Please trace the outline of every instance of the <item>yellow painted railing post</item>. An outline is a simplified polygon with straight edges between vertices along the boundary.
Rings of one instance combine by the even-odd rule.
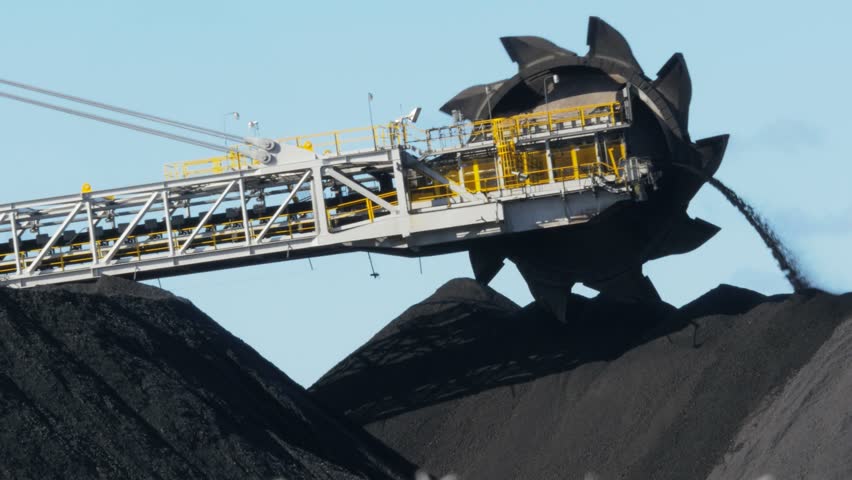
[[[473,166],[473,170],[475,186],[475,192],[478,193],[481,191],[480,174],[479,169],[479,165],[478,160],[474,160]]]
[[[423,130],[406,123],[369,126],[370,134],[376,149],[425,143],[425,153],[466,145],[466,138],[477,138],[483,141],[492,140],[496,151],[494,179],[498,182],[497,188],[504,188],[510,172],[522,170],[518,156],[523,154],[517,144],[545,120],[548,131],[553,132],[568,125],[579,125],[581,130],[606,118],[612,125],[624,121],[624,111],[620,102],[600,103],[510,116]],[[238,151],[229,151],[224,156],[169,164],[164,168],[164,176],[168,179],[188,178],[200,175],[219,174],[259,165],[258,161],[246,157],[244,168],[242,156]],[[319,134],[294,136],[279,140],[284,143],[310,149],[312,140],[317,140],[318,144],[328,148],[325,154],[345,155],[345,149],[351,143],[365,143],[370,138],[363,135],[365,128],[332,131]],[[525,174],[540,175],[538,155],[526,159]],[[480,177],[472,191],[489,191],[491,178]],[[547,172],[550,179],[556,171],[550,163]],[[614,151],[616,159],[614,168],[618,168],[618,147]],[[468,187],[470,182],[460,178],[459,183]],[[621,144],[622,158],[626,158],[625,146]],[[360,132],[353,138],[348,138],[349,132]],[[609,168],[607,160],[597,160],[604,166]],[[535,184],[539,179],[530,179],[529,184]],[[589,166],[588,172],[592,171],[591,163],[583,164]],[[334,141],[334,149],[328,144]],[[581,176],[578,168],[576,174]],[[469,169],[469,164],[463,168]]]
[[[608,147],[607,150],[612,168],[613,168],[613,173],[614,173],[616,177],[617,177],[621,176],[619,174],[617,162],[615,156],[615,146],[611,146],[613,147]]]
[[[578,160],[577,153],[577,149],[575,148],[571,150],[571,157],[573,169],[573,174],[574,180],[578,180],[579,178]]]
[[[370,199],[366,199],[366,203],[368,212],[368,216],[371,223],[374,221],[374,217],[373,204],[371,200]]]

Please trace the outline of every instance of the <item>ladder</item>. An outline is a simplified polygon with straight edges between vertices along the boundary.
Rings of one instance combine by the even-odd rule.
[[[513,135],[514,129],[514,122],[510,119],[498,119],[493,122],[492,130],[493,140],[496,147],[496,151],[502,167],[502,177],[504,178],[514,172],[518,172],[517,163],[517,156],[515,146],[515,140]]]

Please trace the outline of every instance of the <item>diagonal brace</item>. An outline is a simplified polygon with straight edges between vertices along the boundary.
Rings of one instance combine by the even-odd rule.
[[[236,180],[230,182],[222,193],[217,199],[209,210],[194,229],[190,235],[179,250],[179,254],[184,254],[195,238],[200,232],[208,221],[236,184]]]
[[[63,221],[46,245],[42,248],[32,264],[28,267],[27,272],[28,274],[32,274],[40,265],[47,254],[53,247],[68,226],[73,220],[83,207],[83,202],[77,202],[71,210],[68,216]]]
[[[287,207],[298,191],[311,175],[311,171],[308,169],[300,179],[291,189],[291,190],[285,199],[274,213],[257,237],[255,242],[260,243],[264,238],[275,222]]]
[[[146,202],[127,227],[121,234],[107,254],[103,259],[103,263],[109,263],[127,239],[132,233],[143,216],[147,213],[151,206],[158,196],[160,192],[154,192],[149,197]]]
[[[385,200],[376,195],[372,192],[353,180],[345,176],[333,168],[327,168],[326,173],[333,178],[364,196],[388,211],[394,213],[398,213],[397,208]]]
[[[423,174],[431,178],[435,181],[441,184],[447,185],[449,189],[458,195],[463,199],[467,201],[472,202],[479,200],[484,200],[483,194],[472,194],[464,187],[448,179],[444,176],[427,166],[426,164],[419,160],[411,160],[406,162],[405,167],[414,168]]]

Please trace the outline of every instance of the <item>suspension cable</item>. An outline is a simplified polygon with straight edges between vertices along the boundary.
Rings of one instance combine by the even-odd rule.
[[[237,142],[242,142],[244,138],[223,132],[198,126],[183,122],[176,121],[104,103],[86,99],[22,83],[0,78],[0,84],[11,86],[79,103],[151,121],[189,130],[194,132],[234,141]]]
[[[221,145],[211,143],[158,130],[100,116],[52,104],[10,94],[2,92],[0,92],[0,97],[6,98],[65,113],[121,127],[173,140],[198,146],[226,153],[232,152],[233,150]]]

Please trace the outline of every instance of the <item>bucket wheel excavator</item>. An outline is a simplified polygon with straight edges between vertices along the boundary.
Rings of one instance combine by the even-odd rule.
[[[355,251],[416,257],[468,251],[476,278],[487,285],[508,259],[516,264],[537,301],[565,321],[572,287],[579,282],[608,296],[631,300],[658,298],[657,291],[641,269],[646,261],[694,250],[714,235],[719,227],[686,214],[690,200],[720,165],[727,143],[727,135],[692,141],[687,131],[692,83],[682,54],[674,54],[652,79],[646,76],[622,35],[598,17],[590,18],[585,56],[535,36],[505,37],[500,40],[519,72],[510,78],[466,88],[440,108],[453,117],[449,125],[425,129],[415,126],[420,110],[383,125],[274,139],[237,136],[6,80],[0,83],[206,136],[233,141],[229,147],[2,92],[1,97],[222,151],[222,156],[167,165],[165,182],[95,191],[87,186],[81,193],[0,205],[0,285],[22,288],[38,285],[90,280],[106,274],[145,279]]]

